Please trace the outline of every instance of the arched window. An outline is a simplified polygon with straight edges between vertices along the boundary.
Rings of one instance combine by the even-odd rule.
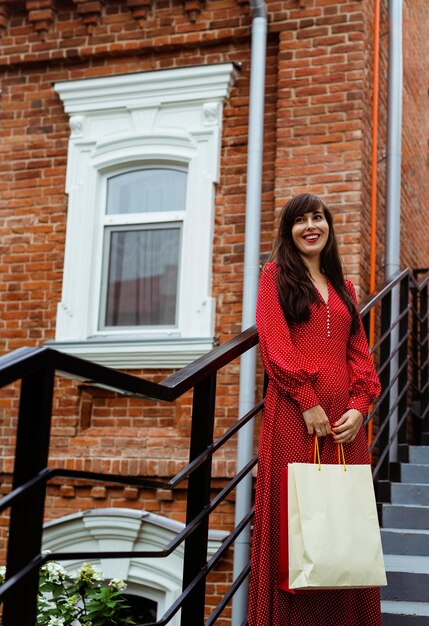
[[[57,312],[56,338],[47,345],[111,366],[130,369],[182,367],[213,347],[215,303],[211,291],[215,190],[219,178],[223,103],[228,96],[235,74],[234,64],[226,63],[56,83],[55,88],[70,116],[70,134],[67,168],[68,209],[62,295]]]
[[[156,602],[144,597],[127,593],[122,594],[130,610],[131,616],[136,624],[143,624],[155,622],[157,618],[157,614],[158,610]]]

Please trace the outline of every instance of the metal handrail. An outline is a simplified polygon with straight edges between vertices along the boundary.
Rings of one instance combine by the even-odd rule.
[[[139,397],[172,402],[199,383],[211,373],[220,369],[258,343],[256,326],[253,326],[226,342],[214,348],[209,352],[166,378],[162,381],[157,383],[64,353],[51,348],[44,347],[38,348],[22,348],[0,358],[0,387],[6,386],[46,365],[53,367],[59,374],[87,384],[100,385],[109,390],[123,394],[127,393]]]
[[[26,595],[30,587],[34,605],[36,589],[34,575],[45,561],[95,557],[120,558],[126,556],[125,552],[40,554],[42,515],[34,524],[39,526],[39,536],[28,549],[29,558],[23,560],[22,549],[14,550],[14,537],[19,531],[18,515],[21,520],[29,517],[21,514],[28,501],[29,494],[42,507],[47,481],[56,476],[132,484],[152,489],[173,488],[188,478],[188,519],[185,527],[163,550],[132,552],[127,556],[164,558],[185,541],[185,565],[191,563],[194,557],[195,538],[200,542],[199,553],[205,558],[206,549],[198,537],[203,527],[207,527],[208,516],[252,469],[258,461],[256,456],[209,502],[209,493],[205,494],[206,502],[198,505],[198,513],[189,514],[189,496],[192,480],[196,481],[200,497],[201,472],[210,479],[212,455],[263,408],[263,400],[215,441],[207,441],[201,450],[192,441],[199,439],[191,433],[191,456],[189,464],[174,477],[166,482],[145,479],[140,477],[125,476],[47,467],[47,445],[53,389],[52,381],[55,374],[131,396],[172,402],[190,389],[194,389],[194,401],[192,429],[198,431],[199,414],[213,415],[215,387],[213,383],[216,372],[258,343],[257,331],[254,326],[157,384],[150,381],[47,348],[24,348],[0,358],[0,388],[22,378],[21,405],[30,404],[31,393],[40,394],[39,402],[31,402],[32,413],[41,410],[47,423],[44,428],[44,458],[38,458],[30,471],[22,461],[26,455],[21,451],[22,433],[18,438],[13,489],[0,502],[0,511],[12,506],[10,550],[8,556],[8,579],[0,590],[0,598],[4,597],[3,626],[15,625],[17,618],[22,626],[33,626],[34,620],[18,601],[18,596]],[[191,576],[184,571],[184,588],[181,601],[182,615],[195,611],[194,585],[192,581],[201,568],[196,566]],[[20,412],[18,429],[28,429],[30,419],[24,407]],[[51,381],[49,391],[43,393],[44,379]],[[200,612],[204,610],[204,601],[199,598]],[[13,604],[21,613],[21,618],[13,608]],[[182,623],[186,623],[186,617],[182,617]],[[159,624],[168,622],[163,618]]]

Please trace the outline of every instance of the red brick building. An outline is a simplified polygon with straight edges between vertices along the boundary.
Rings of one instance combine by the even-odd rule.
[[[251,34],[251,13],[247,0],[0,0],[0,254],[1,350],[3,354],[23,346],[48,345],[157,380],[240,332],[241,316]],[[269,252],[277,213],[288,196],[307,189],[319,194],[334,208],[338,236],[347,274],[363,296],[368,290],[370,225],[373,35],[373,0],[267,0],[268,28],[262,208],[262,253]],[[171,406],[156,404],[61,380],[57,386],[51,462],[62,466],[164,478],[172,476],[187,460],[191,396]],[[429,267],[427,203],[429,188],[428,42],[429,6],[425,0],[403,0],[403,47],[404,61],[401,244],[402,266]],[[115,507],[145,511],[183,523],[186,493],[85,485],[58,480],[49,487],[47,521],[76,514],[57,534],[65,538],[85,510]],[[378,139],[377,282],[383,281],[387,94],[387,0],[381,2],[379,135]],[[9,489],[14,450],[15,390],[6,389],[1,396],[0,459],[4,492]],[[233,364],[219,378],[216,431],[221,433],[237,419],[238,364]],[[235,454],[233,449],[213,462],[218,485],[234,472]],[[211,521],[212,529],[230,528],[234,520],[232,502],[222,505]],[[178,591],[177,579],[167,591],[154,588],[146,595],[161,606]],[[151,517],[151,528],[163,528],[162,540],[175,531],[170,522]],[[223,590],[224,575],[211,587],[214,599]],[[148,572],[134,577],[148,587]]]

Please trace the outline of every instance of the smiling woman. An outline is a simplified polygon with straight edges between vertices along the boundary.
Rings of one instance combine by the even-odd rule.
[[[278,235],[270,261],[263,269],[260,284],[256,316],[262,358],[269,378],[260,438],[250,585],[249,626],[356,626],[381,624],[379,588],[316,591],[303,595],[293,594],[278,577],[280,498],[280,479],[282,469],[295,462],[309,462],[314,434],[320,435],[322,463],[335,463],[338,443],[343,443],[348,464],[369,464],[367,440],[363,420],[369,405],[380,393],[380,385],[370,357],[365,334],[356,306],[356,299],[353,285],[344,279],[330,211],[320,197],[310,194],[301,194],[289,200],[282,212]]]

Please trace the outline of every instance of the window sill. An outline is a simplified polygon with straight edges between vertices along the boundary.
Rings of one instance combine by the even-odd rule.
[[[126,341],[112,340],[62,341],[52,341],[46,342],[46,346],[81,358],[118,369],[174,369],[181,368],[205,354],[214,347],[214,338],[147,340],[143,341],[133,340]]]

